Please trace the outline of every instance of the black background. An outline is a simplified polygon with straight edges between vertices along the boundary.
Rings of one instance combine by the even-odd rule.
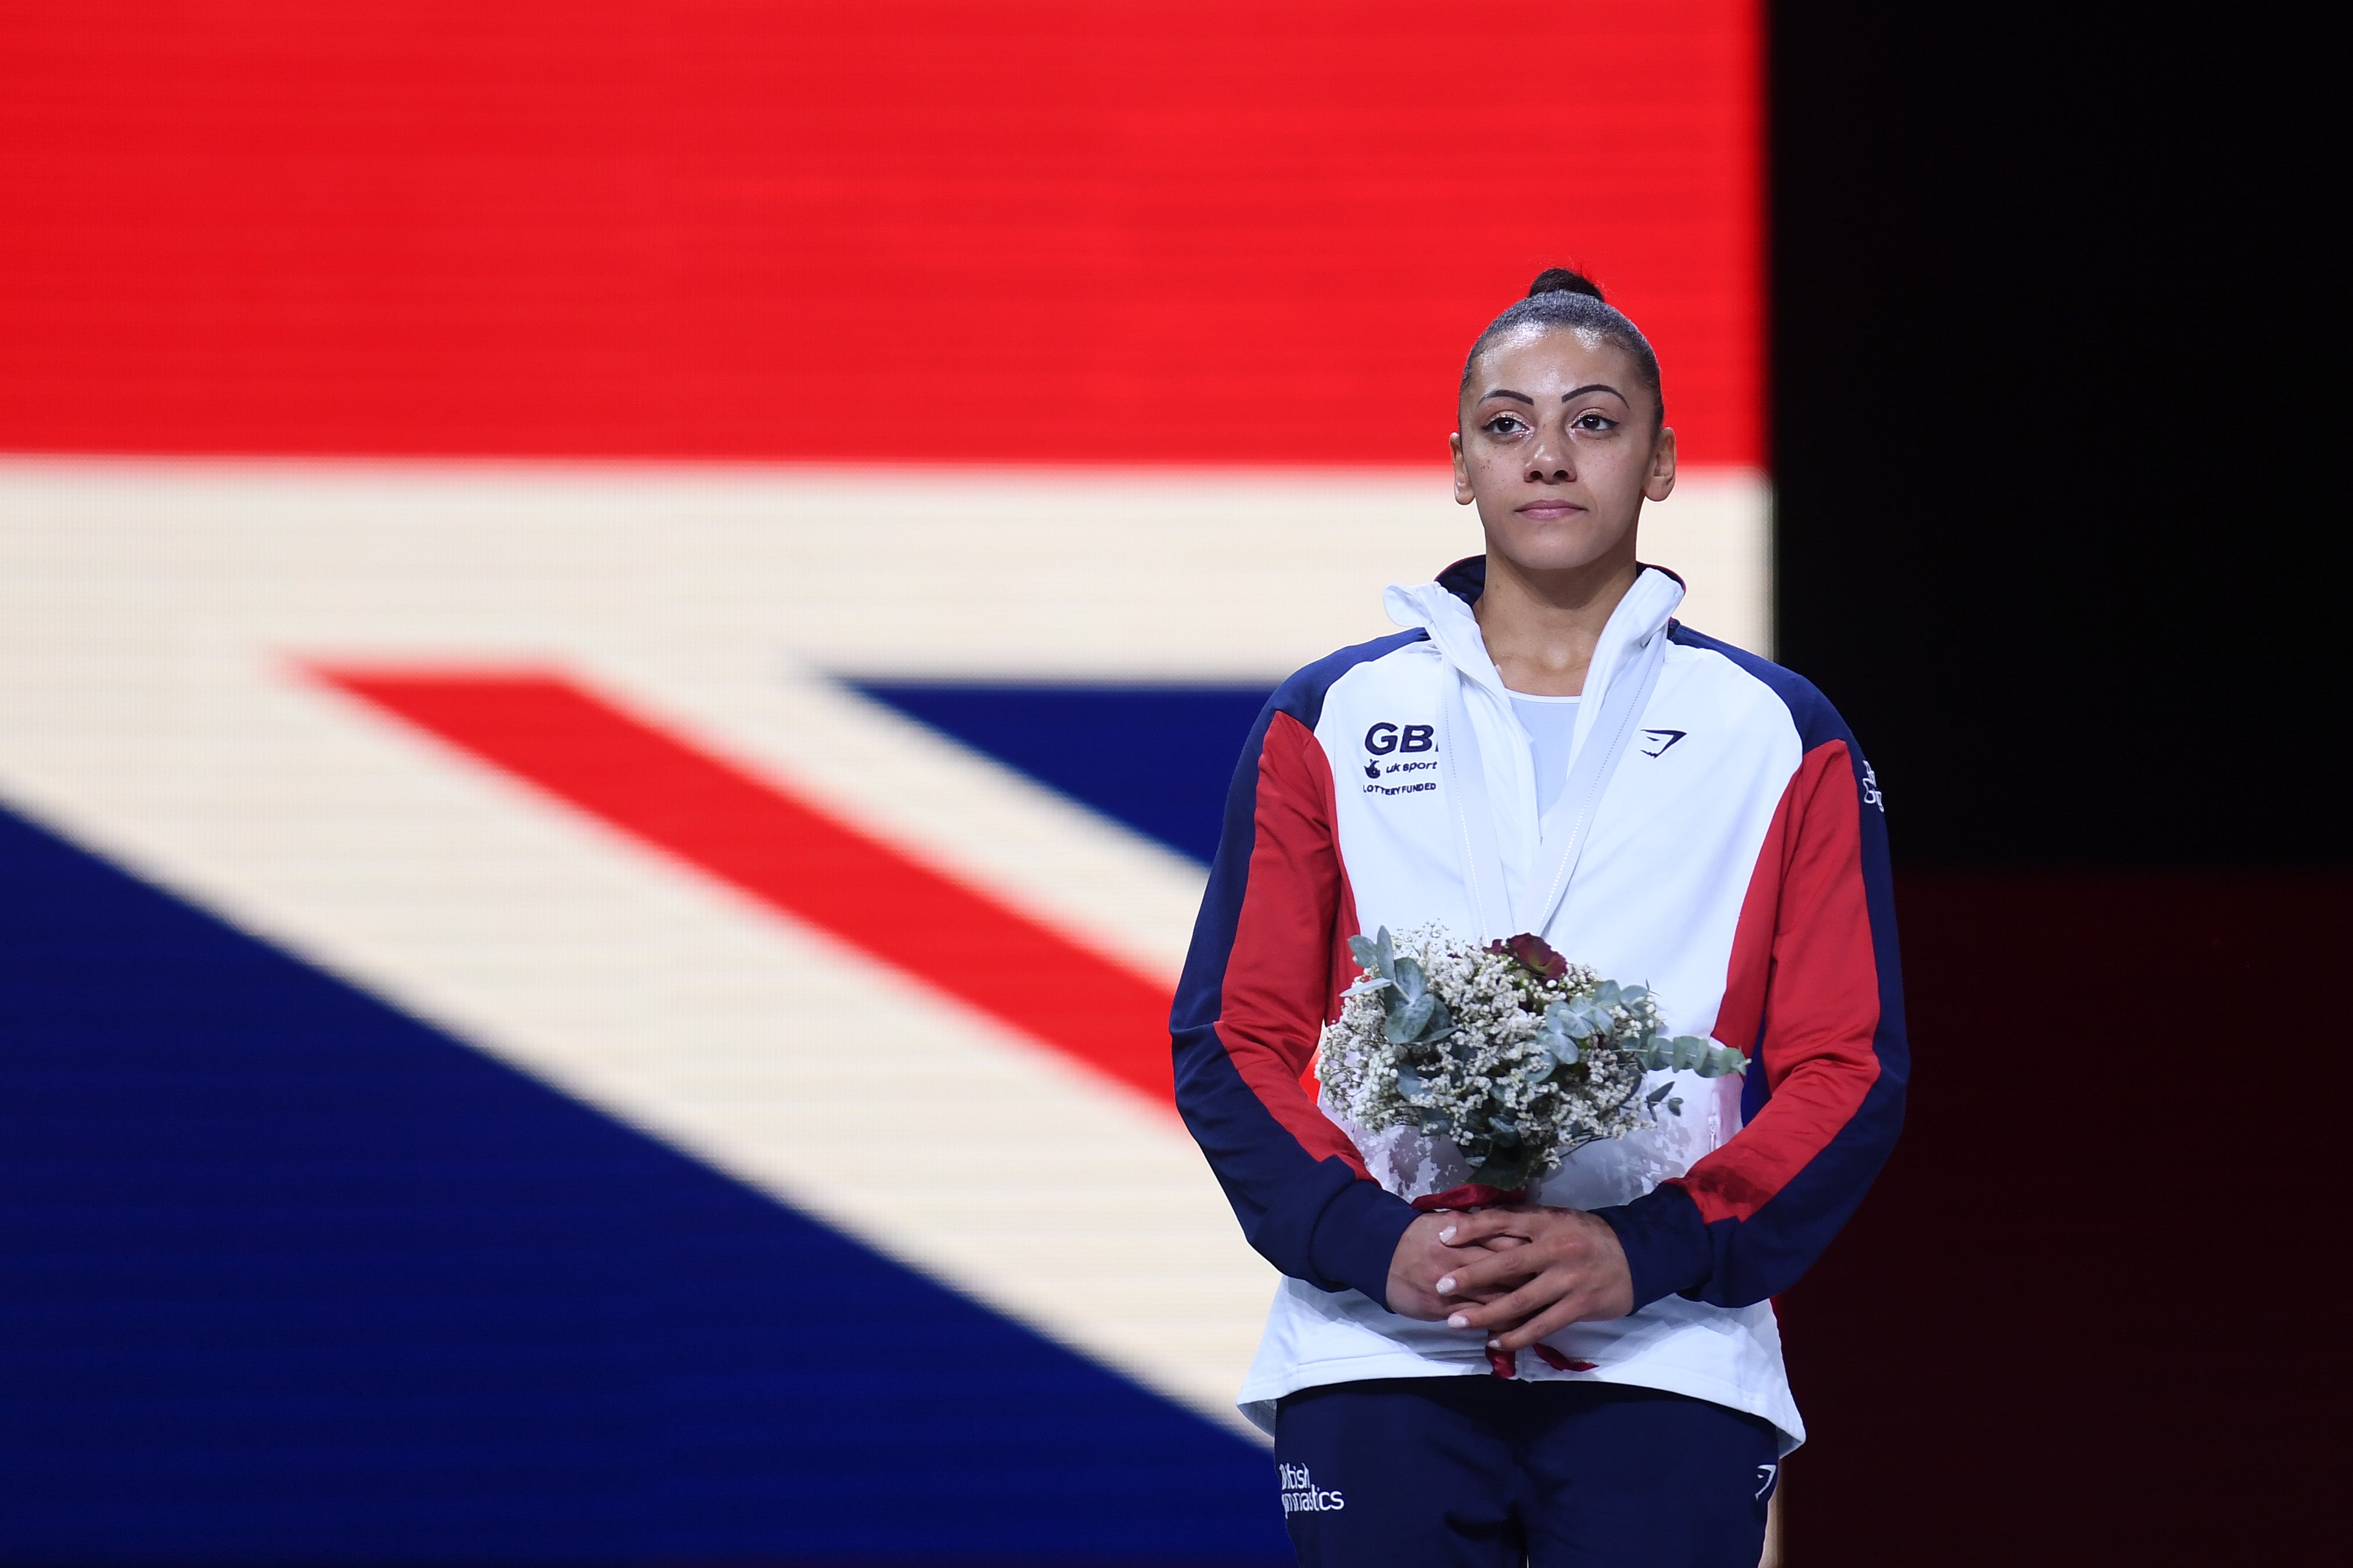
[[[2159,16],[1776,4],[1771,26],[1772,402],[1778,658],[1819,683],[1851,721],[1885,790],[1895,857],[1915,1071],[1905,1138],[1855,1223],[1782,1305],[1798,1391],[1815,1439],[1790,1462],[1785,1523],[1792,1564],[2242,1562],[2296,1537],[2297,1491],[2341,1440],[2317,1413],[2343,1356],[2329,1347],[2337,1274],[2322,1194],[2346,1074],[2336,979],[2353,926],[2341,742],[2342,503],[2331,494],[2333,372],[2321,354],[2330,312],[2296,282],[2328,207],[2294,170],[2292,40],[2248,13],[2173,27]],[[2251,76],[2246,39],[2272,47],[2280,68]]]

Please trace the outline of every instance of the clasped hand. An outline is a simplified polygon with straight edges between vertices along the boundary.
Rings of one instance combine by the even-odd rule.
[[[1485,1331],[1489,1349],[1514,1352],[1574,1322],[1625,1317],[1634,1307],[1630,1269],[1622,1247],[1609,1223],[1580,1210],[1517,1205],[1469,1211],[1425,1214],[1416,1218],[1399,1240],[1389,1271],[1388,1306],[1402,1316],[1427,1321],[1445,1320],[1451,1327]]]

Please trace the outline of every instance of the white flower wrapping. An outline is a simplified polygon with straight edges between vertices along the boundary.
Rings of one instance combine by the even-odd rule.
[[[1599,979],[1590,968],[1568,963],[1537,937],[1525,934],[1484,946],[1464,944],[1432,924],[1394,939],[1385,926],[1375,938],[1352,937],[1351,950],[1365,973],[1345,994],[1340,1016],[1321,1032],[1316,1069],[1326,1099],[1352,1127],[1371,1134],[1398,1127],[1449,1142],[1471,1168],[1471,1182],[1502,1191],[1525,1190],[1580,1145],[1632,1132],[1658,1113],[1681,1114],[1672,1080],[1642,1097],[1636,1093],[1649,1070],[1670,1068],[1708,1078],[1746,1071],[1746,1058],[1708,1039],[1662,1034],[1656,1001],[1645,987]]]

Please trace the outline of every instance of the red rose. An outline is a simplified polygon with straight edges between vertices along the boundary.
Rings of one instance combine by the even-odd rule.
[[[1567,961],[1535,934],[1523,933],[1492,942],[1487,951],[1512,958],[1534,973],[1547,980],[1560,979],[1567,973]]]

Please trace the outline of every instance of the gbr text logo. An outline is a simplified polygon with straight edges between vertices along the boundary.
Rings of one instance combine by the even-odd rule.
[[[1401,753],[1427,752],[1434,750],[1434,726],[1420,724],[1399,725],[1385,721],[1373,724],[1364,737],[1365,749],[1373,755],[1383,756],[1395,752]]]

